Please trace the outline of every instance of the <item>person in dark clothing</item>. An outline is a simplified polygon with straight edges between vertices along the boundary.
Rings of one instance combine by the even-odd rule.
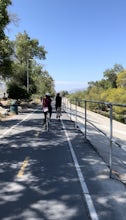
[[[51,103],[52,101],[49,93],[46,93],[45,97],[43,98],[42,103],[44,114],[44,123],[43,124],[47,123],[46,122],[47,113],[49,112],[50,119],[51,121],[52,111],[52,107]]]
[[[57,108],[60,107],[61,109],[62,99],[60,95],[60,93],[57,93],[55,101],[56,112],[57,110]]]
[[[57,117],[58,118],[59,117],[60,119],[61,114],[61,110],[62,100],[62,96],[61,98],[60,93],[57,93],[55,100],[55,106],[57,114],[56,118]]]

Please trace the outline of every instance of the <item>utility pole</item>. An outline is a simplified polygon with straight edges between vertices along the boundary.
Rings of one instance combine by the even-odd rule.
[[[31,58],[27,59],[27,91],[29,94],[29,61],[32,61],[34,59],[29,59]]]
[[[27,59],[27,93],[29,93],[29,59]]]

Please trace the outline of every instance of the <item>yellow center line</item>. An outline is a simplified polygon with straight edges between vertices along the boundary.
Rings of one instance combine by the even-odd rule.
[[[29,161],[29,157],[26,157],[17,175],[17,177],[22,177],[24,173],[25,169],[27,166]]]

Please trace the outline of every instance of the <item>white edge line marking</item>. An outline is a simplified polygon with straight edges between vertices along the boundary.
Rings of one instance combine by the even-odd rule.
[[[14,125],[6,131],[0,136],[0,140],[2,138],[13,129],[18,125],[22,123],[24,121],[28,119],[33,113],[34,112],[38,110],[39,109],[35,109],[32,113],[29,114],[23,119],[21,121]]]
[[[93,202],[89,193],[88,187],[87,186],[83,175],[80,168],[77,158],[73,149],[73,147],[68,135],[67,131],[64,124],[62,120],[61,121],[62,125],[65,132],[65,136],[66,135],[69,146],[71,153],[75,166],[80,182],[84,196],[88,207],[89,212],[91,219],[92,220],[99,220],[98,216],[95,209]]]

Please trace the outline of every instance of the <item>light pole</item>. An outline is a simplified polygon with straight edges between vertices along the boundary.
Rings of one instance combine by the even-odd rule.
[[[27,93],[29,93],[29,61],[33,59],[27,59]]]
[[[27,59],[27,93],[29,93],[29,59]]]

